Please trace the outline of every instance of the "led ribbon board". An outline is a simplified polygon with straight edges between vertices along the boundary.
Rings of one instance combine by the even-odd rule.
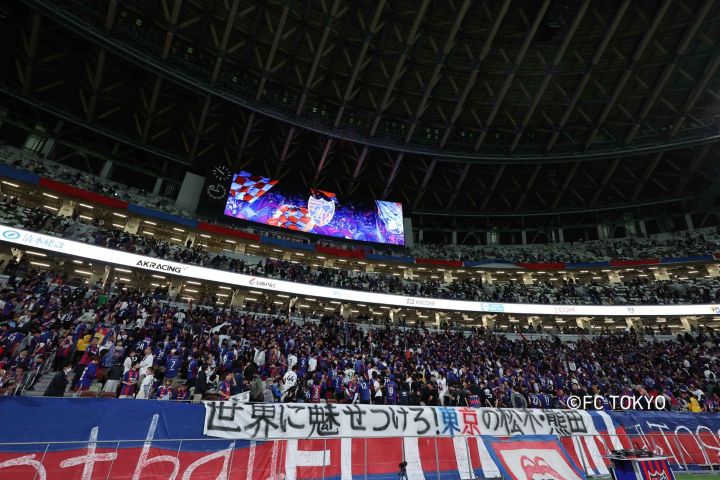
[[[348,302],[370,303],[389,306],[449,311],[568,316],[653,316],[720,315],[720,305],[714,304],[690,305],[641,305],[619,306],[591,305],[561,305],[506,303],[455,300],[387,294],[313,285],[242,274],[174,262],[64,239],[7,226],[0,225],[0,241],[35,249],[39,249],[91,260],[175,275],[187,278],[211,281],[249,288],[313,297],[320,297]]]

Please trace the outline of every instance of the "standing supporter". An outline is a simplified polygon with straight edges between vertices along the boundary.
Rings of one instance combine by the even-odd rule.
[[[145,376],[140,381],[139,379],[140,384],[136,398],[139,399],[151,399],[155,391],[155,386],[156,380],[154,376],[154,367],[147,367]]]
[[[74,342],[72,336],[68,334],[61,342],[57,349],[53,365],[55,369],[59,369],[61,365],[64,365],[70,361],[70,358],[73,352],[73,348]]]
[[[72,370],[71,366],[67,365],[60,371],[54,375],[43,396],[56,397],[63,397],[69,382],[68,377],[69,374]]]
[[[298,369],[297,365],[292,365],[290,370],[287,371],[283,377],[283,394],[292,388],[294,388],[297,383],[298,379],[297,371]]]
[[[232,373],[228,372],[225,376],[225,379],[220,383],[218,387],[218,391],[220,396],[220,400],[229,400],[233,394],[233,390],[235,386],[234,378]]]
[[[95,379],[97,378],[99,359],[96,355],[89,358],[89,363],[85,367],[81,375],[77,384],[77,389],[78,393],[89,390]]]
[[[112,393],[117,395],[118,388],[122,379],[124,375],[123,370],[123,365],[119,363],[114,363],[107,371],[107,379],[104,385],[103,384],[102,392]]]
[[[144,349],[144,354],[140,363],[139,367],[140,383],[142,384],[145,376],[149,374],[148,371],[152,369],[154,373],[153,363],[154,365],[154,356],[152,350],[150,346],[146,346]]]
[[[193,392],[193,402],[196,403],[200,402],[203,396],[208,390],[208,373],[205,364],[200,363],[198,367],[198,372]]]
[[[200,365],[196,354],[193,354],[190,358],[188,364],[186,376],[188,388],[192,389],[195,386],[199,371]]]
[[[174,348],[170,350],[170,354],[167,358],[165,364],[165,371],[164,375],[165,379],[169,379],[172,380],[176,379],[180,370],[182,365],[182,361],[181,356],[177,354],[177,350]]]
[[[136,391],[137,383],[138,385],[139,374],[138,370],[139,366],[139,362],[135,361],[129,370],[123,374],[120,393],[119,398],[123,399],[126,398],[134,398]]]

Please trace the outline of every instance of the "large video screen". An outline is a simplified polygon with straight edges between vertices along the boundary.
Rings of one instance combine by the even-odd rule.
[[[404,245],[402,203],[375,200],[375,209],[361,207],[350,203],[341,203],[335,193],[312,189],[305,196],[285,193],[276,187],[280,181],[242,171],[233,176],[224,212],[227,216],[287,229],[353,240],[398,245]]]

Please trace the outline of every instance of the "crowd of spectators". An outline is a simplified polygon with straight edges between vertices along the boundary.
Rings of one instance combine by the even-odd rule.
[[[714,278],[660,281],[639,277],[620,283],[553,281],[543,281],[531,284],[513,282],[501,283],[483,283],[479,277],[456,278],[450,282],[428,279],[403,279],[399,275],[377,272],[369,273],[318,266],[289,261],[267,259],[231,252],[214,253],[199,245],[170,243],[150,236],[132,234],[116,229],[108,229],[98,219],[91,222],[75,217],[63,217],[41,208],[32,209],[12,204],[0,212],[0,222],[10,225],[57,235],[87,243],[177,262],[304,283],[375,292],[438,298],[510,303],[619,305],[704,304],[720,302],[720,281]],[[11,204],[15,200],[5,199]]]
[[[672,342],[646,342],[634,331],[584,337],[574,343],[564,343],[557,338],[511,340],[507,336],[479,328],[471,332],[431,331],[421,327],[389,324],[368,331],[353,321],[333,314],[300,324],[281,311],[270,315],[203,306],[184,308],[165,302],[160,291],[116,290],[84,284],[72,288],[64,275],[51,271],[29,271],[21,278],[12,274],[0,292],[0,395],[13,395],[32,388],[36,378],[26,372],[56,371],[45,395],[100,395],[110,397],[190,401],[204,398],[227,399],[247,391],[251,402],[318,402],[467,406],[566,408],[568,395],[603,395],[666,396],[668,408],[696,411],[717,411],[720,387],[717,383],[719,336],[707,327],[680,335]]]
[[[135,204],[182,216],[190,216],[189,212],[176,207],[172,199],[158,195],[97,176],[91,174],[34,154],[28,151],[5,145],[0,148],[0,162],[28,171],[40,176],[113,198],[120,199]]]
[[[439,259],[542,263],[563,262],[567,263],[666,257],[682,257],[720,253],[720,232],[715,228],[699,232],[671,233],[647,237],[530,245],[446,245],[420,244],[408,249],[359,246],[311,238],[258,226],[244,228],[248,231],[277,238],[303,243],[314,243],[348,249],[355,249],[390,255],[409,255],[420,258],[434,258]],[[87,190],[147,207],[190,218],[192,214],[177,207],[170,198],[122,185],[35,155],[28,151],[3,145],[0,149],[0,162]]]
[[[659,235],[653,238],[643,237],[620,239],[597,240],[581,242],[515,246],[509,245],[488,246],[446,245],[423,244],[413,247],[413,255],[423,258],[439,258],[455,260],[490,260],[536,263],[549,263],[562,262],[566,263],[670,257],[675,258],[711,254],[720,251],[720,236],[716,227],[698,232],[689,232]]]

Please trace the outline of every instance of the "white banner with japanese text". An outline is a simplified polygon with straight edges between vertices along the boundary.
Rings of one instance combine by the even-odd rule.
[[[408,406],[329,404],[255,404],[216,401],[206,403],[204,435],[221,438],[263,440],[293,438],[344,437],[395,437],[479,435],[504,436],[527,435],[595,435],[599,432],[594,420],[606,424],[599,414],[573,410],[536,410]]]

